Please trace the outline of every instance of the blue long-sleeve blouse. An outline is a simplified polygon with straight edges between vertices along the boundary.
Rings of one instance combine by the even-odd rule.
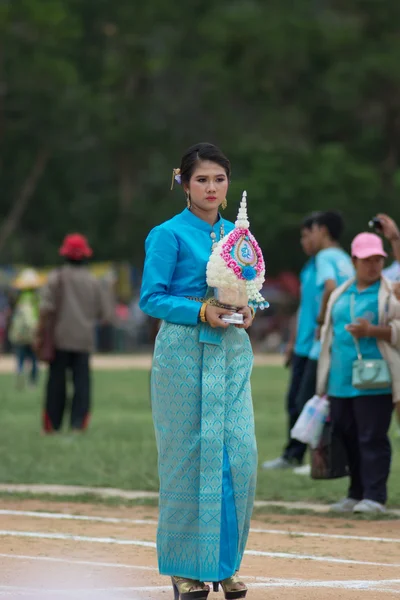
[[[199,322],[200,302],[187,297],[205,298],[207,292],[206,269],[210,255],[213,240],[210,234],[215,233],[216,241],[228,233],[234,228],[234,224],[220,217],[213,227],[195,215],[190,210],[186,209],[179,214],[151,230],[145,244],[146,256],[142,281],[140,303],[140,308],[148,315],[172,323],[186,325],[195,325]]]

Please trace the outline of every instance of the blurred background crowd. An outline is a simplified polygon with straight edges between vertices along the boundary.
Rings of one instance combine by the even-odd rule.
[[[111,323],[98,323],[96,329],[96,351],[102,353],[122,353],[141,352],[151,350],[157,332],[158,322],[144,314],[139,307],[140,272],[128,264],[99,263],[93,262],[88,265],[91,272],[105,288],[111,287],[114,300],[114,317]],[[290,327],[299,299],[299,277],[293,272],[283,272],[275,278],[270,278],[265,286],[264,292],[267,296],[271,305],[268,311],[260,313],[251,330],[251,337],[256,350],[269,352],[280,352],[288,342]],[[2,352],[7,354],[12,352],[12,342],[10,338],[10,330],[17,301],[26,284],[20,279],[33,268],[25,266],[3,268],[0,287],[0,340]],[[45,285],[50,268],[33,270],[36,275],[35,286],[39,290]]]
[[[268,278],[264,292],[272,307],[256,320],[250,336],[259,351],[281,350],[289,336],[290,323],[299,299],[299,274],[303,261],[298,238],[299,223],[311,210],[341,210],[346,224],[343,245],[347,249],[353,236],[366,228],[369,218],[381,210],[400,222],[400,138],[399,3],[395,0],[349,0],[287,1],[239,0],[168,2],[156,0],[142,4],[123,1],[25,0],[17,3],[5,0],[0,7],[0,281],[0,334],[3,351],[9,351],[8,326],[15,301],[13,282],[25,267],[34,267],[43,278],[57,263],[58,247],[66,232],[79,231],[86,235],[95,252],[89,268],[100,280],[113,283],[116,301],[114,326],[98,326],[96,344],[101,352],[126,352],[151,346],[157,326],[137,308],[146,233],[185,205],[179,189],[169,192],[170,173],[185,148],[199,139],[217,143],[232,161],[233,175],[225,217],[235,218],[242,190],[247,188],[252,229],[265,254]]]

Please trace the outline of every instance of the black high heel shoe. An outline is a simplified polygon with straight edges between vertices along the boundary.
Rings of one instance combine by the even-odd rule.
[[[247,594],[247,588],[244,584],[239,578],[236,574],[220,582],[213,582],[213,591],[218,592],[219,590],[219,586],[221,586],[224,592],[225,600],[235,600],[245,598]]]
[[[207,600],[210,590],[209,586],[199,581],[195,580],[178,577],[171,577],[174,594],[174,600]]]

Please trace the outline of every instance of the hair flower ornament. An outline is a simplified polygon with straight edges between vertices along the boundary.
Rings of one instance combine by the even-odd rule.
[[[172,173],[171,192],[173,189],[175,180],[179,185],[181,185],[182,181],[181,176],[181,170],[178,168],[174,168]]]
[[[207,282],[209,286],[215,288],[215,295],[221,306],[238,309],[246,305],[262,309],[267,308],[269,304],[260,293],[265,280],[265,264],[262,252],[257,242],[249,229],[250,225],[247,214],[247,194],[244,190],[234,229],[217,244],[210,257],[207,267]],[[240,313],[223,319],[228,322],[239,323]]]

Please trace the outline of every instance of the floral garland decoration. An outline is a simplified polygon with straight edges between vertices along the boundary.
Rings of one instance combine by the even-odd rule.
[[[260,293],[265,280],[265,264],[262,252],[256,240],[249,230],[249,223],[247,215],[247,194],[244,190],[234,229],[217,244],[209,260],[207,267],[207,282],[210,287],[234,290],[243,297],[244,292],[247,296],[249,305],[261,309],[267,308],[269,304]]]

